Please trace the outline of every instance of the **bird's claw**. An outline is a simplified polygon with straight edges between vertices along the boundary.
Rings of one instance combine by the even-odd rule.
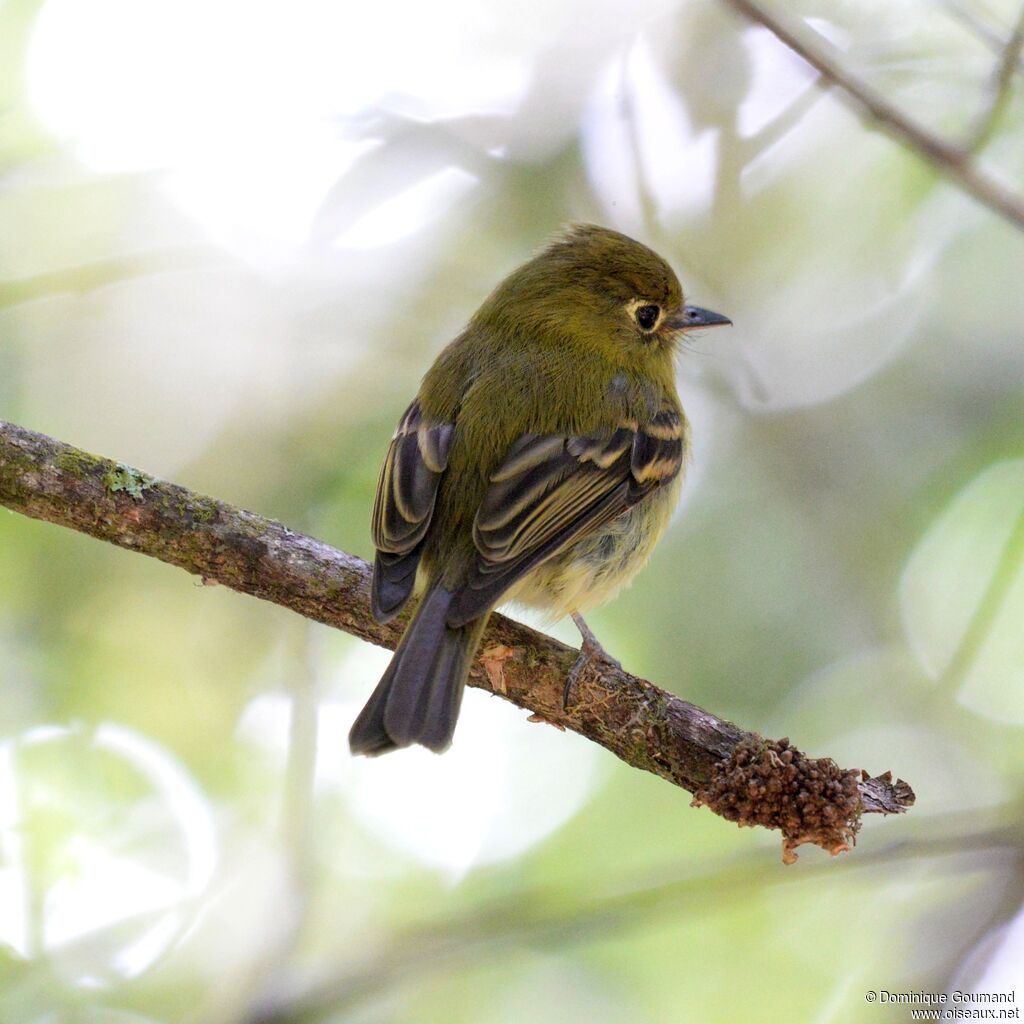
[[[601,661],[618,669],[622,667],[619,661],[610,656],[597,639],[580,615],[573,613],[571,617],[580,632],[582,640],[580,651],[567,676],[563,691],[563,711],[568,708],[571,691],[585,669],[594,661]]]

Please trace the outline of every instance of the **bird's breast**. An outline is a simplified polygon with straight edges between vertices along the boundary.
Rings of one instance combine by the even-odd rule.
[[[575,611],[582,612],[604,603],[629,584],[647,562],[655,546],[667,527],[680,495],[682,480],[681,473],[675,480],[654,492],[610,523],[565,549],[536,568],[511,591],[506,599],[542,612],[553,622]]]

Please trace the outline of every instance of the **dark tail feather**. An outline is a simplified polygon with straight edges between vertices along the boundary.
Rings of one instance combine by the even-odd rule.
[[[425,594],[387,669],[350,731],[349,742],[352,754],[374,755],[417,743],[437,752],[443,751],[451,742],[471,661],[488,616],[483,616],[457,629],[447,627],[445,620],[454,595],[440,586]]]

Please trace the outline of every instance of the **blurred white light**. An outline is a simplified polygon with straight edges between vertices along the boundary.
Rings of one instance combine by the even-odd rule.
[[[1011,921],[984,936],[966,958],[953,987],[966,992],[1012,994],[1009,1003],[1000,1004],[999,1008],[1011,1012],[1015,1009],[1018,1019],[1024,1004],[1024,908],[1021,908]],[[982,1006],[965,1001],[964,1007]]]
[[[809,88],[813,88],[817,73],[765,28],[753,27],[743,33],[744,44],[750,57],[752,73],[751,84],[738,110],[737,127],[742,136],[754,135],[780,115]]]
[[[707,207],[713,194],[717,165],[716,135],[712,132],[695,133],[684,108],[652,56],[649,46],[641,40],[633,46],[624,59],[618,57],[608,65],[584,112],[582,143],[588,174],[604,202],[608,218],[619,227],[643,235],[648,228],[641,197],[647,192],[659,213],[702,210]]]
[[[671,211],[673,216],[705,210],[710,206],[714,192],[718,164],[717,132],[708,129],[695,134],[683,104],[661,67],[655,62],[647,44],[642,39],[631,50],[628,61],[628,70],[637,120],[639,157],[642,162],[641,170],[661,212]]]
[[[212,875],[217,855],[213,824],[201,793],[181,765],[151,740],[121,726],[106,723],[91,733],[82,727],[40,726],[0,745],[0,891],[4,913],[0,915],[0,939],[28,958],[39,953],[30,942],[27,911],[35,889],[49,880],[33,875],[23,837],[40,815],[43,822],[59,817],[70,829],[65,839],[61,834],[38,836],[33,851],[61,870],[42,892],[41,942],[52,963],[79,984],[93,987],[140,974],[165,952],[185,923],[184,904],[202,894]],[[91,763],[98,757],[113,756],[127,764],[141,786],[137,805],[111,822],[107,811],[96,821],[95,809],[107,796],[91,788],[104,780],[103,763]],[[84,792],[56,791],[47,775],[37,778],[25,751],[43,751],[47,762],[83,780]]]
[[[446,210],[471,189],[477,180],[475,176],[457,167],[448,167],[427,177],[376,207],[372,208],[341,234],[331,241],[336,248],[365,249],[393,244],[412,234],[444,214]]]
[[[201,893],[212,875],[217,859],[216,838],[207,803],[202,792],[184,769],[181,763],[156,742],[132,730],[107,722],[97,729],[93,742],[95,748],[119,755],[134,767],[166,804],[170,819],[180,825],[188,872],[184,879],[183,893],[184,897],[195,897]]]
[[[0,745],[0,909],[0,945],[6,945],[24,958],[30,955],[30,925],[29,912],[31,894],[27,881],[27,868],[25,852],[25,838],[20,827],[20,804],[15,770],[14,745],[9,741]]]
[[[417,746],[372,759],[350,757],[345,739],[351,723],[389,660],[389,653],[361,643],[332,671],[349,683],[360,682],[360,702],[323,702],[319,708],[318,785],[343,790],[356,816],[381,840],[417,860],[459,876],[472,866],[496,862],[522,853],[541,841],[575,814],[593,792],[600,753],[589,742],[545,725],[527,723],[526,713],[478,690],[467,689],[453,746],[440,757]],[[282,695],[265,695],[251,703],[239,726],[241,736],[280,753],[286,747],[290,701]]]
[[[639,174],[629,124],[624,110],[623,95],[628,86],[624,64],[620,59],[608,65],[584,112],[582,140],[582,149],[589,177],[596,191],[603,198],[608,218],[618,227],[636,232],[643,224],[643,211],[639,200],[638,179]]]
[[[50,131],[73,146],[79,158],[94,169],[111,173],[162,170],[171,196],[219,240],[243,249],[256,235],[290,243],[301,241],[323,196],[366,145],[341,136],[339,121],[404,93],[415,97],[419,115],[427,118],[471,111],[510,112],[525,88],[529,71],[524,54],[510,50],[471,0],[456,0],[440,7],[404,0],[359,5],[300,0],[287,5],[226,0],[92,0],[48,0],[38,19],[29,54],[28,79],[33,105]]]
[[[112,853],[109,849],[85,836],[76,836],[63,847],[62,856],[75,865],[74,872],[58,879],[46,893],[43,941],[46,948],[55,949],[121,920],[170,906],[181,896],[181,889],[177,881],[132,860]],[[121,953],[117,959],[129,968],[125,975],[130,977],[152,960],[146,960],[140,965],[138,957]]]

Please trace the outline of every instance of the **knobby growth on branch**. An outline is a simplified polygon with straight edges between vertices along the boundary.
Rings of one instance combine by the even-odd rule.
[[[904,781],[840,768],[830,759],[810,759],[783,739],[773,742],[719,718],[612,664],[591,664],[577,682],[567,707],[563,705],[564,682],[578,652],[554,639],[498,614],[492,617],[469,682],[532,712],[532,719],[577,732],[609,750],[630,765],[651,772],[691,792],[698,803],[741,825],[760,825],[782,831],[785,861],[795,860],[794,848],[811,842],[835,854],[852,845],[863,813],[901,813],[914,803],[914,793]],[[400,638],[404,620],[381,625],[371,618],[369,596],[370,567],[364,561],[270,520],[12,424],[0,422],[0,503],[21,514],[71,528],[179,567],[203,579],[284,606],[304,616],[393,650]]]

